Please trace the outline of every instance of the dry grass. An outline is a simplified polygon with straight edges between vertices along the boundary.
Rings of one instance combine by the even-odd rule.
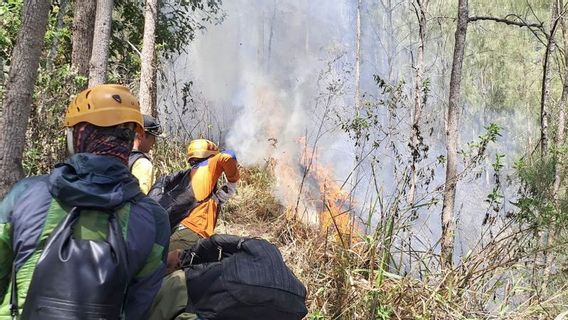
[[[551,319],[568,308],[567,292],[562,280],[558,281],[557,290],[547,295],[539,294],[530,286],[532,274],[526,251],[517,250],[526,239],[518,235],[507,234],[473,253],[456,269],[444,272],[434,271],[421,277],[396,275],[382,270],[378,252],[382,244],[375,241],[363,240],[347,248],[334,241],[334,237],[322,235],[317,229],[305,225],[294,219],[287,218],[285,209],[272,195],[273,177],[267,168],[243,168],[238,193],[224,208],[217,232],[266,238],[279,247],[288,265],[308,289],[308,319],[544,319]]]

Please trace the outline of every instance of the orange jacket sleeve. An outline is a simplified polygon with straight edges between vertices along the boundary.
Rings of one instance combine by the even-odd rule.
[[[240,177],[237,160],[235,153],[231,150],[225,150],[220,153],[217,161],[215,170],[216,172],[216,176],[219,177],[223,171],[226,176],[228,181],[233,183],[238,181]]]

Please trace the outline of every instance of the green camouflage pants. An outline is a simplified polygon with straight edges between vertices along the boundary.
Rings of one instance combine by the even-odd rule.
[[[189,249],[199,240],[203,238],[202,237],[190,229],[186,228],[180,229],[176,228],[170,238],[169,252],[178,249],[184,250]]]
[[[193,314],[184,312],[188,300],[186,279],[184,271],[178,270],[165,277],[161,287],[155,298],[151,308],[149,320],[198,320],[197,316]]]
[[[178,270],[166,276],[163,280],[161,288],[154,299],[153,304],[151,308],[149,320],[194,320],[198,319],[196,315],[189,313],[183,312],[186,307],[188,299],[186,278],[183,270]],[[170,239],[169,252],[177,249],[184,250],[191,248],[201,237],[190,229],[185,228],[183,229],[176,228]]]

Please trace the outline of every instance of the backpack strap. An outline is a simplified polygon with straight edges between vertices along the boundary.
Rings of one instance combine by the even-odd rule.
[[[217,191],[217,184],[215,183],[213,188],[207,197],[201,200],[197,200],[196,198],[196,204],[192,209],[192,210],[199,205],[208,201],[212,198],[212,197]],[[187,174],[188,174],[190,179],[189,179],[191,182],[192,177],[191,175],[193,171],[193,169],[197,168],[198,165],[194,165],[190,170],[187,170]],[[189,185],[190,188],[192,188],[191,183]],[[192,192],[193,194],[193,189]]]
[[[196,202],[198,205],[206,202],[210,200],[215,192],[216,192],[216,186],[212,191],[207,197],[202,200],[196,201]]]
[[[145,153],[138,150],[132,150],[129,157],[128,162],[129,171],[132,171],[132,168],[135,162],[141,158],[145,158],[149,160],[150,160],[150,157]]]
[[[133,204],[137,203],[138,202],[145,197],[147,196],[141,192],[140,192],[130,200],[129,201]]]
[[[11,287],[10,304],[9,311],[10,309],[10,314],[12,318],[12,320],[17,320],[18,316],[18,302],[17,291],[16,274],[16,270],[15,259],[12,264],[11,281]]]

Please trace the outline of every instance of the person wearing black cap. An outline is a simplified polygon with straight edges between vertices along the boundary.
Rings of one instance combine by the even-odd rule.
[[[154,182],[154,178],[153,165],[151,161],[151,157],[148,154],[152,148],[156,140],[156,138],[162,134],[162,129],[157,120],[153,117],[148,115],[144,115],[144,132],[142,135],[137,133],[134,142],[132,151],[130,155],[128,164],[131,172],[139,181],[140,188],[144,194],[147,194]]]

